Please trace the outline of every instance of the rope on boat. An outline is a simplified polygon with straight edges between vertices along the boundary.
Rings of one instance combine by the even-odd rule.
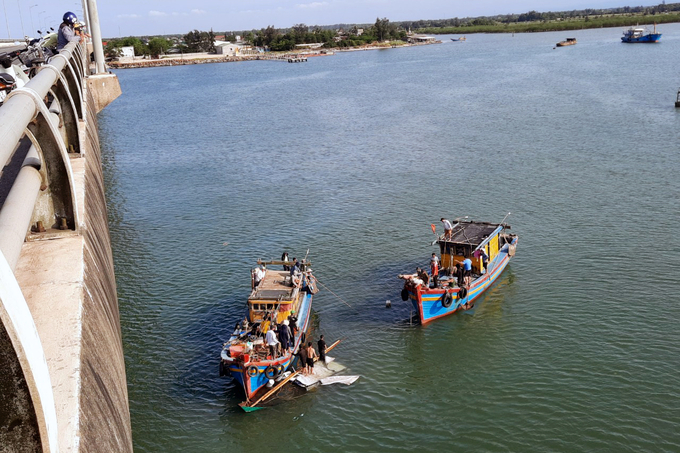
[[[331,290],[317,278],[315,277],[317,281],[318,284],[322,286],[337,298],[349,307],[353,309],[354,309],[354,307],[348,303],[339,296],[336,294]]]

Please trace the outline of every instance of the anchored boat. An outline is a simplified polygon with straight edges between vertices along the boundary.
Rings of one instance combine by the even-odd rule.
[[[659,41],[662,35],[661,33],[657,33],[656,28],[656,24],[654,24],[654,28],[653,32],[649,32],[646,28],[640,28],[632,27],[629,29],[624,31],[621,40],[625,43],[654,43]]]
[[[558,42],[556,45],[557,47],[561,47],[566,46],[575,45],[577,42],[576,38],[566,38],[566,40]]]
[[[251,283],[252,290],[247,301],[247,310],[245,318],[237,324],[229,340],[222,346],[220,366],[220,376],[231,375],[243,388],[248,402],[260,390],[265,391],[266,386],[273,385],[274,381],[286,377],[284,374],[291,364],[295,354],[305,338],[305,333],[309,326],[313,295],[318,291],[315,278],[312,274],[310,262],[305,260],[295,266],[289,261],[257,261],[264,271],[264,276],[254,274]],[[266,336],[276,325],[278,332],[289,327],[291,335],[288,349],[278,347],[272,355],[271,349],[266,343]],[[267,266],[283,266],[283,270],[272,270]]]
[[[501,274],[515,253],[518,237],[506,232],[511,227],[504,223],[492,223],[461,220],[454,223],[452,233],[439,236],[433,243],[439,244],[441,259],[441,269],[439,277],[430,282],[430,276],[423,272],[409,275],[398,275],[405,280],[401,295],[403,301],[410,301],[421,323],[425,324],[433,320],[463,309],[471,308],[473,303]],[[471,268],[467,275],[463,269],[466,264]]]

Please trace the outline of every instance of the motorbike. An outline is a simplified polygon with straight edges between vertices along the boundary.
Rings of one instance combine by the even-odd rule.
[[[0,73],[0,105],[2,105],[7,96],[16,86],[16,82],[14,78],[10,74],[4,73]]]

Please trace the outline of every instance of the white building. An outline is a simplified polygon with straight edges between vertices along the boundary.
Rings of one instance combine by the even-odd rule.
[[[240,46],[230,42],[215,42],[215,53],[220,55],[235,56],[240,55]]]
[[[121,47],[120,50],[121,52],[120,57],[125,58],[134,58],[135,55],[133,46],[124,46],[126,47]]]

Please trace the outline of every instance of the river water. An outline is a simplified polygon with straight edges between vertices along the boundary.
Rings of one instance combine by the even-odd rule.
[[[512,35],[469,35],[468,41],[418,47],[347,53],[310,59],[307,63],[250,62],[118,71],[124,94],[99,115],[122,324],[134,442],[136,452],[301,451],[561,451],[680,451],[680,321],[679,273],[680,113],[673,105],[679,84],[680,23],[661,26],[664,37],[657,45],[622,45],[619,29]],[[257,413],[245,414],[237,406],[244,396],[229,378],[218,378],[218,352],[242,313],[249,290],[249,272],[258,258],[278,258],[284,249],[297,258],[308,253],[323,288],[314,301],[314,335],[346,339],[331,355],[361,379],[352,386],[328,386]],[[441,218],[468,215],[477,220],[501,221],[509,211],[508,223],[520,238],[516,258],[474,309],[424,326],[409,326],[410,307],[400,300],[401,281],[395,276],[426,264],[432,251],[430,224]],[[554,49],[554,44],[568,36],[578,38],[577,46]]]

